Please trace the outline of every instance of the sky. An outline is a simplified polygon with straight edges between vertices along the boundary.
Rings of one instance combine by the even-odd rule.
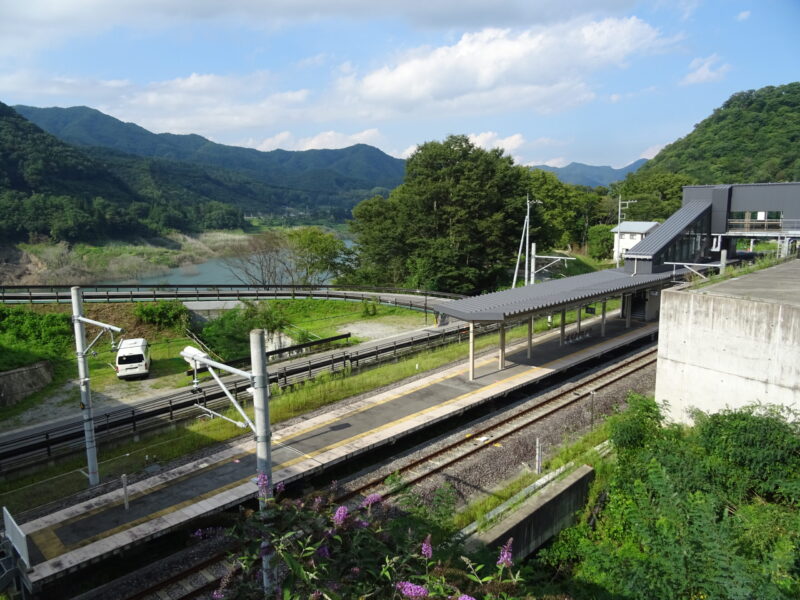
[[[366,142],[396,157],[408,157],[419,144],[455,134],[467,134],[478,146],[502,148],[520,164],[563,166],[571,162],[621,167],[641,158],[652,158],[661,147],[686,135],[734,92],[800,81],[800,0],[343,0],[0,0],[0,102],[44,107],[85,105],[156,132],[197,133],[217,142],[261,149],[339,148]]]

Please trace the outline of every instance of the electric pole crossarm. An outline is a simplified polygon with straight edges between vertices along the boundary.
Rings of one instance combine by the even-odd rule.
[[[123,329],[115,326],[97,321],[81,316],[75,316],[73,320],[79,321],[82,323],[99,327],[105,330],[109,330],[113,331],[117,333],[122,333]]]
[[[255,426],[247,415],[213,369],[209,366],[208,370],[219,386],[237,410],[254,433],[256,432]],[[252,385],[252,375],[247,374],[247,377]]]
[[[200,363],[209,367],[213,367],[232,374],[238,375],[247,379],[252,380],[252,374],[248,372],[226,365],[209,358],[198,351],[198,355],[188,352],[185,349],[179,353],[185,360],[191,364],[194,363]]]

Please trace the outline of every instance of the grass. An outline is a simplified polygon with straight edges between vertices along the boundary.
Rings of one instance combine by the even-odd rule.
[[[308,331],[318,338],[332,337],[339,334],[346,325],[356,322],[375,320],[393,325],[399,325],[416,328],[424,325],[425,315],[420,311],[394,306],[383,305],[371,302],[353,302],[336,300],[296,299],[294,300],[271,300],[267,302],[281,310],[294,327]]]
[[[342,399],[377,389],[416,374],[443,366],[464,358],[467,352],[467,341],[415,355],[361,372],[319,376],[314,380],[279,390],[273,385],[273,396],[270,402],[270,422],[275,424],[337,402]],[[196,420],[174,432],[161,433],[137,442],[131,442],[110,450],[100,449],[101,476],[103,480],[140,471],[153,462],[153,455],[157,455],[157,462],[161,464],[243,434],[242,430],[221,419]],[[0,482],[0,502],[13,510],[21,510],[46,503],[85,489],[87,480],[76,470],[84,467],[83,457],[45,468],[33,475]],[[476,352],[499,343],[498,333],[476,338]],[[527,327],[523,325],[507,331],[507,342],[527,336]],[[548,329],[546,318],[535,321],[535,332]],[[567,322],[574,322],[575,311],[568,311]],[[237,414],[231,407],[226,415],[237,418]],[[559,314],[554,319],[554,328],[559,326]],[[252,406],[247,411],[252,415]]]
[[[608,428],[604,423],[583,436],[577,442],[562,445],[554,456],[543,463],[541,475],[533,472],[523,474],[506,483],[486,496],[469,503],[466,507],[458,511],[454,518],[454,523],[457,528],[461,529],[474,522],[486,525],[482,521],[484,516],[492,510],[510,499],[516,494],[545,475],[572,461],[596,467],[602,460],[598,454],[593,450],[595,446],[608,439]]]
[[[717,273],[704,279],[696,276],[692,276],[690,289],[699,289],[717,283],[780,264],[795,257],[783,258],[778,258],[773,256],[761,258],[752,264],[735,267],[727,267],[724,274]]]

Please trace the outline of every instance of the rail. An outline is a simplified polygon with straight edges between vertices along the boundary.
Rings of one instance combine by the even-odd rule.
[[[315,377],[323,373],[332,373],[369,366],[413,352],[464,340],[468,334],[468,327],[451,327],[438,332],[431,332],[361,349],[335,351],[324,356],[271,367],[269,375],[270,384],[286,387]],[[194,392],[188,389],[130,407],[95,415],[95,434],[99,443],[124,434],[135,434],[152,427],[196,417],[201,411],[197,405],[212,409],[226,406],[228,401],[223,391],[208,383]],[[6,472],[38,460],[46,460],[59,455],[82,449],[84,441],[83,420],[77,420],[51,428],[0,441],[0,472]],[[245,379],[232,377],[226,379],[227,388],[235,395],[242,393],[241,401],[246,402],[250,397],[243,393],[250,384]],[[476,333],[483,334],[496,330],[496,326],[481,327]]]
[[[734,233],[738,232],[749,233],[761,233],[765,232],[778,233],[800,232],[800,219],[764,219],[760,220],[750,219],[728,219],[727,226],[728,233]]]

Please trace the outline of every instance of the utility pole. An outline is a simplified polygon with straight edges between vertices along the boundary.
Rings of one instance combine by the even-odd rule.
[[[621,193],[618,196],[618,220],[616,240],[616,267],[619,268],[620,266],[621,250],[621,233],[620,229],[621,223]]]
[[[242,428],[249,426],[255,435],[257,482],[266,481],[266,494],[259,493],[259,507],[263,510],[271,493],[273,483],[272,476],[271,447],[271,433],[269,415],[269,387],[263,328],[250,331],[251,367],[253,372],[246,372],[213,360],[205,353],[191,346],[187,346],[180,354],[195,370],[194,384],[197,385],[196,373],[198,364],[207,367],[209,372],[243,418],[244,422],[238,422],[225,416],[198,405],[198,407],[213,415],[230,421]],[[248,379],[251,387],[247,390],[253,394],[255,424],[249,418],[213,369],[219,369]],[[266,552],[262,558],[262,581],[265,597],[270,597],[273,587],[270,575],[270,566],[271,556]]]
[[[82,295],[80,287],[74,285],[71,289],[71,295],[73,314],[72,318],[76,343],[76,354],[78,366],[79,382],[87,459],[87,471],[90,487],[99,484],[99,475],[92,403],[87,355],[93,346],[100,338],[104,332],[114,332],[121,333],[122,329],[117,327],[88,319],[83,316],[82,305]],[[94,325],[103,329],[87,347],[86,342],[84,324]],[[114,348],[112,333],[112,349]]]
[[[530,262],[529,252],[530,252],[529,232],[530,228],[530,203],[529,194],[526,194],[526,208],[525,231],[525,245],[526,251],[525,274],[524,284],[527,286],[529,284]]]

